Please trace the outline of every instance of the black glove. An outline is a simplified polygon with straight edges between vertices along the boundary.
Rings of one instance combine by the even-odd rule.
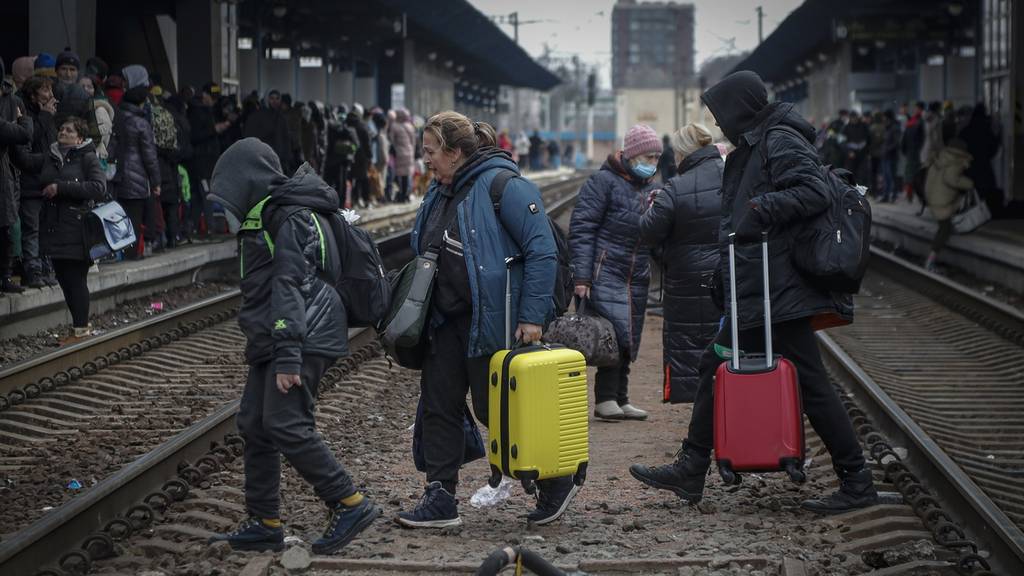
[[[748,204],[748,208],[741,220],[737,223],[734,229],[735,233],[735,240],[739,243],[746,243],[759,242],[762,237],[762,232],[766,230],[765,219],[765,215],[763,211],[757,203],[752,201]]]

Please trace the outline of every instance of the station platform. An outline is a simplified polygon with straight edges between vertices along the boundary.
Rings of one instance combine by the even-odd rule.
[[[224,235],[213,240],[181,245],[173,250],[149,256],[142,260],[100,263],[90,271],[88,280],[91,296],[90,314],[99,314],[113,309],[126,300],[144,297],[159,291],[193,284],[198,281],[231,278],[237,278],[236,245],[233,237]],[[26,289],[22,294],[0,294],[0,338],[10,338],[38,332],[72,322],[60,288],[55,286],[36,289]],[[360,217],[359,224],[375,232],[386,233],[396,227],[405,227],[418,209],[422,199],[414,196],[409,203],[376,205],[356,210]],[[539,184],[573,174],[572,168],[529,173],[525,175]]]
[[[939,265],[947,265],[985,282],[993,283],[1018,293],[1024,291],[1024,220],[1019,219],[991,220],[970,234],[954,234],[939,256]],[[930,250],[931,242],[937,229],[937,223],[928,210],[919,215],[920,205],[901,200],[894,203],[883,203],[872,200],[872,234],[874,238],[892,246],[923,262]]]

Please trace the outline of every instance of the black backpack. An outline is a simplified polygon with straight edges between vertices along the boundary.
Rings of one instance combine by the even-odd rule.
[[[377,328],[384,319],[390,305],[391,295],[391,284],[387,276],[382,258],[375,242],[368,231],[360,227],[349,224],[339,210],[332,212],[322,212],[310,209],[313,214],[328,224],[334,238],[340,265],[336,278],[324,277],[326,281],[335,287],[344,305],[349,327],[370,327]],[[287,209],[275,211],[272,217],[274,221],[269,227],[275,230],[286,221],[288,216],[306,208],[290,205]],[[258,229],[244,224],[243,229]],[[247,217],[247,223],[252,219]]]
[[[812,284],[827,291],[852,294],[858,292],[865,273],[870,255],[870,231],[872,216],[870,205],[857,185],[853,174],[847,170],[821,164],[820,169],[827,185],[831,200],[829,208],[802,224],[802,228],[796,235],[791,254],[793,264]],[[771,129],[787,130],[803,139],[795,130],[785,126],[776,126]],[[767,152],[762,149],[762,158],[767,162]],[[762,141],[766,147],[767,133]]]
[[[549,215],[548,220],[555,241],[557,254],[557,265],[556,278],[553,299],[556,316],[561,316],[567,311],[573,294],[574,284],[567,238],[565,234]],[[500,212],[500,205],[503,194],[509,180],[518,176],[513,170],[501,170],[495,175],[490,188],[490,196],[496,214]]]

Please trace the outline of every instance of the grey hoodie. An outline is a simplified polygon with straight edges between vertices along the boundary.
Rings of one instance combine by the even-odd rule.
[[[242,301],[238,324],[247,338],[246,356],[249,363],[274,362],[275,373],[298,374],[306,355],[336,358],[347,354],[347,319],[340,295],[321,277],[333,277],[339,265],[336,243],[323,214],[338,209],[338,194],[323,182],[306,163],[290,179],[281,173],[279,159],[271,148],[255,138],[246,138],[230,146],[219,159],[213,171],[211,198],[241,221],[252,211],[252,222],[262,221],[257,229],[244,229],[238,232]],[[265,198],[262,210],[253,210]]]

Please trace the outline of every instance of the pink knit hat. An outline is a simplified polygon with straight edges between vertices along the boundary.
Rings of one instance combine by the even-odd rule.
[[[630,128],[625,138],[623,152],[623,158],[628,159],[647,154],[662,152],[662,142],[655,131],[649,126],[641,124],[637,124]]]

